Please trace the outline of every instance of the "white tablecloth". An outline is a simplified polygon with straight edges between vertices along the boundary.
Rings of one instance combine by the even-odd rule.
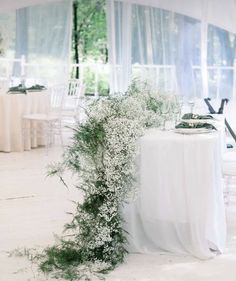
[[[44,113],[48,112],[49,108],[49,96],[46,90],[39,92],[29,92],[27,95],[23,94],[0,94],[0,151],[9,152],[13,151],[17,151],[30,150],[30,148],[36,147],[39,145],[43,144],[40,139],[35,137],[33,139],[30,134],[23,139],[23,122],[22,117],[24,114],[37,113]]]
[[[220,252],[224,251],[226,233],[225,212],[223,198],[223,192],[221,174],[221,167],[220,138],[219,133],[215,133],[191,135],[184,135],[171,132],[163,132],[156,130],[150,130],[145,136],[141,138],[140,169],[140,188],[137,200],[133,203],[129,204],[124,210],[124,217],[127,223],[126,228],[129,233],[128,237],[129,241],[129,250],[132,252],[138,252],[145,253],[158,251],[161,249],[176,253],[188,253],[199,258],[205,259],[216,254],[210,248],[214,249]]]

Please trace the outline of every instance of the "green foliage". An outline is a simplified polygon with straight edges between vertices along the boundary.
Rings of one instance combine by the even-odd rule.
[[[98,85],[98,92],[100,96],[108,96],[109,94],[109,85],[108,81],[104,80],[99,80]]]
[[[96,71],[93,67],[89,68],[90,67],[84,67],[83,74],[84,84],[85,82],[86,88],[86,94],[88,95],[92,95],[96,92],[98,92],[99,95],[103,96],[107,96],[109,93],[109,77],[108,68],[102,68],[102,65],[97,78],[98,82],[97,89],[95,89],[96,77],[95,79]]]
[[[136,170],[135,161],[137,140],[143,134],[144,128],[153,125],[157,125],[156,120],[158,115],[157,102],[146,90],[146,85],[142,87],[134,82],[130,87],[125,96],[118,95],[106,99],[102,98],[95,101],[87,108],[87,121],[74,128],[73,144],[66,150],[62,164],[50,166],[49,175],[57,174],[63,182],[62,175],[64,169],[68,169],[78,176],[79,182],[78,186],[84,193],[83,203],[77,203],[76,210],[71,222],[65,226],[65,230],[68,235],[63,238],[55,245],[46,249],[41,257],[40,269],[46,273],[50,273],[56,278],[63,278],[67,280],[93,280],[94,275],[107,272],[124,261],[126,254],[127,234],[123,227],[123,220],[120,210],[125,202],[135,193],[134,183]],[[163,97],[155,97],[163,102]]]
[[[108,61],[107,40],[105,6],[105,0],[75,0],[73,7],[73,25],[72,48],[73,62],[77,64],[83,62],[92,63],[96,62],[105,63]],[[95,77],[96,70],[92,67],[85,68],[82,70],[78,68],[73,68],[71,76],[76,78],[80,78],[80,72],[83,72],[83,80],[86,86],[86,94],[90,95],[91,94],[98,93],[103,96],[109,94],[109,86],[107,69],[102,69],[97,77]]]
[[[56,246],[52,246],[52,247],[46,249],[45,252],[47,256],[47,260],[41,263],[40,268],[43,272],[49,272],[53,270],[54,268],[64,270],[66,270],[71,264],[75,266],[79,264],[80,263],[82,258],[79,251],[78,251],[72,247],[73,245],[65,243],[62,243],[61,247]]]
[[[77,32],[78,42],[73,41],[73,44],[78,44],[80,53],[83,61],[87,60],[91,58],[98,60],[106,61],[107,52],[106,49],[107,33],[106,35],[106,23],[105,4],[105,0],[77,0],[73,1],[77,4],[77,31],[73,32]],[[75,36],[72,37],[75,39]]]

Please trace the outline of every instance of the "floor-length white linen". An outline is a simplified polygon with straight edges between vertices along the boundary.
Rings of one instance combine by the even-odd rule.
[[[29,150],[39,145],[43,144],[43,140],[35,136],[27,135],[23,136],[23,122],[22,117],[24,114],[37,113],[47,113],[49,109],[49,105],[50,99],[47,91],[42,91],[40,92],[28,92],[28,94],[0,94],[0,151],[9,152],[13,151],[17,152],[25,150]],[[32,124],[32,126],[39,126],[36,124]]]
[[[145,253],[157,251],[161,249],[177,253],[188,253],[202,259],[210,257],[216,254],[210,248],[222,253],[225,245],[226,227],[225,214],[222,190],[220,151],[220,137],[218,133],[191,135],[183,135],[172,132],[161,132],[157,130],[151,130],[145,136],[141,138],[140,169],[140,186],[138,197],[135,202],[128,205],[124,211],[124,216],[128,233],[129,247],[129,251]]]

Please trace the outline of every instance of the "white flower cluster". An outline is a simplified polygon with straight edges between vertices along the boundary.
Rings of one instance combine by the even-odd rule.
[[[105,177],[106,183],[110,190],[114,195],[121,203],[132,188],[132,183],[133,175],[135,171],[135,164],[134,159],[136,154],[136,150],[137,140],[143,133],[143,129],[142,125],[135,119],[117,118],[119,119],[112,120],[105,125],[105,131],[107,136],[107,140],[104,155],[104,161]]]
[[[101,99],[97,100],[93,103],[90,106],[87,111],[87,112],[89,119],[94,120],[95,120],[98,122],[103,122],[105,119],[110,118],[110,117],[115,115],[115,110],[112,106],[111,108],[112,101],[108,99]]]
[[[106,222],[110,222],[113,218],[113,217],[117,215],[118,207],[117,209],[117,204],[113,204],[109,201],[108,201],[100,207],[99,210],[100,211],[98,215],[100,218],[105,220]]]
[[[119,110],[121,118],[122,117],[131,120],[135,120],[140,122],[141,124],[139,125],[143,126],[145,123],[145,101],[140,98],[138,98],[134,96],[127,96],[129,97],[124,97],[121,101]]]
[[[93,249],[97,248],[104,245],[105,244],[112,241],[111,233],[112,229],[111,227],[99,225],[95,224],[94,226],[93,224],[93,230],[92,230],[94,235],[93,236],[93,237],[95,239],[88,241],[88,248]]]

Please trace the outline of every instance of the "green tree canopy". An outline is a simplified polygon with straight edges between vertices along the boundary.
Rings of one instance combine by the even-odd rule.
[[[106,35],[106,25],[105,4],[105,0],[75,0],[73,5],[74,15],[73,41],[73,50],[74,60],[77,64],[81,61],[90,60],[98,60],[103,62],[107,60]]]

